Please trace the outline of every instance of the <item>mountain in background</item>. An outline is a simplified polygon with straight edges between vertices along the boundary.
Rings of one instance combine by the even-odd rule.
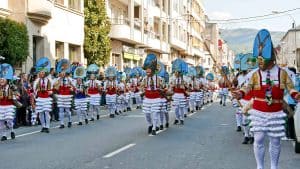
[[[259,30],[253,29],[244,28],[240,28],[238,29],[220,29],[220,36],[226,41],[230,48],[231,49],[236,53],[247,53],[252,52],[253,48],[253,43],[256,35]],[[270,32],[271,34],[272,39],[274,47],[276,47],[279,43],[282,37],[284,36],[285,32]]]

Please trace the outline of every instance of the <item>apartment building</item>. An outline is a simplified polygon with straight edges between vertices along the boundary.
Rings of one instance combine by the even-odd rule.
[[[62,58],[66,58],[73,62],[74,61],[85,63],[83,52],[84,32],[84,27],[83,0],[11,0],[1,0],[0,5],[0,15],[19,22],[23,22],[27,27],[30,42],[29,49],[29,55],[25,63],[22,64],[22,72],[28,72],[40,57],[49,57],[54,68],[55,64],[55,61]],[[1,6],[7,7],[5,9]]]
[[[110,65],[116,65],[120,70],[127,66],[131,67],[141,65],[145,56],[149,53],[153,53],[157,55],[160,61],[167,65],[167,69],[170,70],[172,60],[178,58],[182,58],[187,61],[190,65],[196,65],[201,63],[201,57],[204,57],[204,42],[203,38],[205,27],[205,20],[203,6],[200,0],[107,0],[107,14],[111,20],[112,26],[110,34],[112,50],[111,55]]]
[[[288,30],[285,34],[280,41],[280,51],[277,56],[277,62],[283,66],[293,67],[297,68],[298,72],[300,69],[300,26],[298,26],[298,27]]]
[[[168,0],[108,0],[107,3],[107,14],[111,21],[112,27],[109,35],[111,39],[111,45],[112,49],[111,54],[110,65],[115,65],[119,70],[123,70],[124,67],[128,67],[141,66],[145,57],[149,53],[155,53],[163,62],[167,57],[170,51],[168,40]]]
[[[170,32],[171,57],[171,60],[174,60],[176,58],[182,58],[190,65],[196,65],[201,64],[201,58],[203,58],[205,54],[204,51],[204,42],[205,18],[203,5],[200,0],[172,0],[170,8],[170,18],[172,18],[170,22],[171,27]]]

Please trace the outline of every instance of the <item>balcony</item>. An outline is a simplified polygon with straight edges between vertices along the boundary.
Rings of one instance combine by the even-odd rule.
[[[52,10],[54,6],[53,1],[51,0],[31,0],[26,2],[28,2],[28,10],[27,12],[28,18],[32,20],[32,21],[43,25],[48,23],[52,16]]]
[[[142,45],[142,34],[140,30],[139,29],[135,29],[131,32],[128,19],[118,19],[116,20],[112,20],[112,25],[111,29],[110,34],[109,33],[110,38],[115,39],[129,43],[137,45]]]

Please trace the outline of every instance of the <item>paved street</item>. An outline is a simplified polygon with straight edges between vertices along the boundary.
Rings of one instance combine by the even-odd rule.
[[[71,129],[52,129],[50,134],[39,133],[40,127],[34,127],[20,128],[16,130],[17,136],[16,140],[10,140],[0,143],[0,168],[11,169],[101,169],[192,169],[200,168],[203,169],[255,169],[255,162],[251,145],[242,145],[242,134],[235,131],[233,110],[230,106],[222,107],[216,103],[207,106],[202,110],[186,118],[185,126],[176,126],[172,125],[168,130],[165,130],[156,136],[150,136],[146,134],[146,123],[143,114],[139,111],[134,111],[112,119],[105,117],[98,121],[81,126],[74,125]],[[300,155],[296,155],[293,150],[292,142],[288,141],[283,141],[282,152],[280,162],[280,169],[295,169],[300,167]],[[172,122],[174,118],[172,114]]]

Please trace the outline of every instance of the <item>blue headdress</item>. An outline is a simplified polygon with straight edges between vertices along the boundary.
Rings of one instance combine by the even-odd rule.
[[[62,72],[69,73],[71,72],[70,67],[70,63],[68,59],[62,59],[57,63],[56,68],[56,72],[60,73]]]
[[[73,77],[76,78],[82,78],[82,79],[86,77],[86,71],[84,67],[82,66],[78,66],[78,68],[77,66],[73,72]]]
[[[148,54],[144,62],[143,69],[145,69],[145,70],[149,68],[152,70],[152,73],[156,73],[155,72],[157,68],[157,58],[155,54]]]
[[[272,59],[272,56],[274,56],[273,46],[271,36],[268,30],[264,29],[261,29],[257,34],[254,41],[253,50],[253,56],[257,58],[258,56],[262,56],[263,58],[268,60]]]
[[[226,75],[230,74],[229,73],[229,68],[226,66],[222,66],[221,69],[221,74]]]
[[[87,69],[87,74],[93,74],[97,76],[99,73],[99,66],[95,64],[92,64],[88,66]]]
[[[165,71],[166,73],[165,66],[162,62],[158,61],[157,68],[157,75],[163,78],[165,77]]]
[[[186,74],[190,77],[195,77],[197,74],[196,70],[194,66],[189,66],[188,69],[188,74]]]
[[[199,65],[195,67],[197,74],[198,77],[200,77],[204,75],[205,74],[205,70],[204,70],[203,66]]]
[[[0,78],[3,78],[8,80],[12,80],[13,78],[13,73],[14,73],[13,69],[11,65],[6,63],[2,63],[4,64],[0,64]]]
[[[183,60],[178,58],[179,59],[174,60],[172,63],[172,73],[178,72],[182,74],[184,74],[188,73],[188,64],[184,61]]]
[[[139,76],[145,77],[146,75],[145,69],[144,71],[141,67],[137,67],[137,69]]]
[[[46,57],[43,57],[39,59],[36,64],[36,71],[39,72],[43,71],[48,73],[49,71],[50,73],[51,64],[50,60]]]
[[[105,76],[108,77],[116,77],[118,72],[116,68],[112,66],[109,66],[105,71]]]
[[[130,67],[126,67],[125,66],[124,71],[127,76],[130,76],[130,74],[132,70]]]
[[[214,74],[210,72],[210,74],[209,72],[206,76],[206,79],[212,81],[214,80]]]

